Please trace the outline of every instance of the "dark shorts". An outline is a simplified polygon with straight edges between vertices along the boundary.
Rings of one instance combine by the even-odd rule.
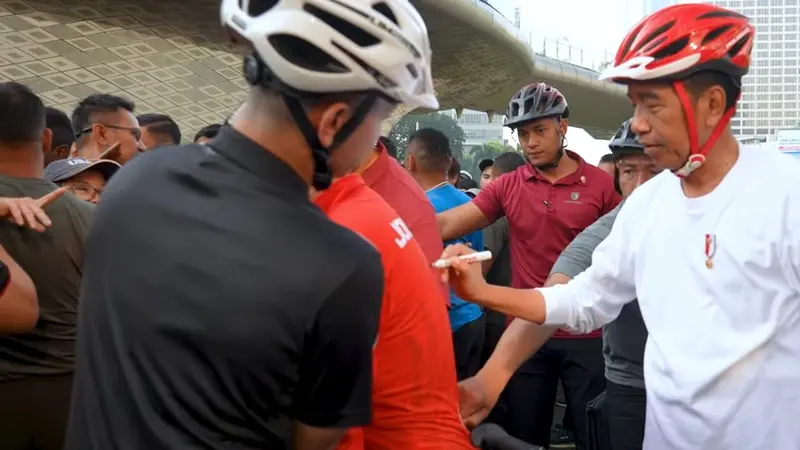
[[[475,320],[463,325],[453,333],[453,340],[458,380],[462,380],[475,375],[481,367],[482,362],[481,359],[485,338],[485,330],[486,316],[485,314]]]
[[[0,447],[4,450],[62,450],[68,417],[72,387],[72,374],[66,375],[30,377],[20,380],[0,382]]]

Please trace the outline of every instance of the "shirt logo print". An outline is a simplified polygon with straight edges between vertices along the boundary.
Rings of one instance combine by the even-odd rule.
[[[576,201],[578,200],[580,196],[579,192],[572,192],[570,195],[570,197],[572,201]]]

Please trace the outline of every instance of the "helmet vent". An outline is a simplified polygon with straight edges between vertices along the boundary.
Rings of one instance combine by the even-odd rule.
[[[373,5],[373,9],[377,12],[384,16],[389,20],[395,24],[399,26],[399,23],[395,15],[387,3],[381,2]]]
[[[702,44],[704,45],[718,38],[732,27],[730,25],[726,25],[717,28],[708,33],[704,38]]]
[[[647,47],[642,50],[644,53],[648,53],[658,46],[665,42],[667,38],[666,36],[662,36],[657,39],[656,39],[649,44],[648,43]]]
[[[258,16],[268,11],[274,7],[278,4],[280,0],[239,0],[239,4],[240,8],[244,11],[251,17]]]
[[[621,47],[618,53],[623,56],[628,54],[633,43],[638,36],[640,31],[643,26],[643,24],[630,33],[630,37],[624,43]]]
[[[345,20],[330,13],[314,5],[306,3],[303,7],[305,11],[321,20],[351,41],[362,47],[367,47],[375,45],[381,42],[378,38]]]
[[[690,36],[684,36],[665,47],[652,55],[656,59],[664,59],[679,53],[687,46],[690,40]]]
[[[697,17],[698,20],[705,19],[725,18],[738,19],[746,19],[746,16],[736,13],[732,11],[724,10],[718,10],[714,11],[708,12]]]
[[[752,34],[748,33],[740,39],[730,48],[728,52],[728,56],[732,58],[738,55],[744,46],[749,42],[752,37]]]
[[[411,64],[407,64],[406,67],[406,68],[411,76],[415,79],[419,78],[419,74],[415,67]]]
[[[665,33],[673,27],[676,22],[673,20],[663,25],[646,36],[633,51],[636,52],[649,43],[655,39],[659,37]]]
[[[316,46],[303,39],[293,35],[283,34],[270,35],[268,39],[270,43],[282,57],[291,63],[308,70],[325,73],[346,73],[350,71],[347,67],[327,53]]]

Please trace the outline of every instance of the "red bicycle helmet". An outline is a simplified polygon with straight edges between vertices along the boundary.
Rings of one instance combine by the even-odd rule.
[[[613,66],[608,68],[600,75],[600,79],[610,79],[621,84],[638,81],[657,81],[672,82],[685,111],[691,146],[691,151],[687,163],[675,173],[680,176],[686,176],[702,164],[708,151],[724,130],[735,113],[735,106],[730,108],[702,147],[699,145],[693,111],[682,80],[700,71],[714,71],[728,75],[738,87],[744,74],[748,72],[755,30],[747,17],[732,11],[709,4],[681,4],[662,9],[642,20],[628,33],[616,54]]]

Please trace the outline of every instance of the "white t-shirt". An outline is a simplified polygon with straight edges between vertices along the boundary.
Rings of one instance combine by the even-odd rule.
[[[623,305],[637,297],[649,334],[644,357],[647,409],[644,450],[757,450],[800,449],[800,162],[776,152],[740,147],[740,156],[730,172],[713,192],[700,198],[685,198],[679,179],[669,172],[662,173],[635,191],[621,211],[608,238],[594,252],[592,266],[568,284],[541,290],[547,302],[547,324],[564,325],[576,332],[587,333],[615,319]]]

